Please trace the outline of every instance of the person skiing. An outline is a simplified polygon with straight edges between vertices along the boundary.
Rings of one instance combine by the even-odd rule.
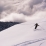
[[[37,22],[35,25],[35,29],[37,29],[38,25],[39,26]]]

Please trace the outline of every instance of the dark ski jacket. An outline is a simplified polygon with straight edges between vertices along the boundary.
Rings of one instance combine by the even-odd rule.
[[[38,25],[39,26],[37,22],[35,25],[35,29],[37,29]]]

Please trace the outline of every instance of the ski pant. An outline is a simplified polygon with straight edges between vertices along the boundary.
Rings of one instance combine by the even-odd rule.
[[[35,29],[37,29],[37,26],[35,26]]]

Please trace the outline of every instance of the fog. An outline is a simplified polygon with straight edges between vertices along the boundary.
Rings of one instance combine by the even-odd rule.
[[[0,21],[7,22],[5,21],[11,22],[9,21],[16,22],[23,22],[35,19],[41,18],[42,16],[42,18],[45,17],[46,17],[45,14],[46,16],[46,0],[0,0]]]

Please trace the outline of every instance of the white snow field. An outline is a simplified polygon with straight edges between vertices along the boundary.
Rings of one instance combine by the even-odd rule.
[[[43,19],[34,20],[23,23],[16,25],[13,26],[5,30],[0,32],[0,46],[46,46],[46,19],[43,18]],[[40,25],[35,31],[34,27],[35,23],[38,23]]]
[[[0,32],[0,46],[46,46],[46,18],[45,20],[46,16],[46,0],[0,0],[0,21],[3,22],[25,22],[25,23],[20,24],[16,25],[13,26],[7,29]],[[38,23],[40,25],[37,29],[37,30],[34,29],[35,25],[34,27],[35,23]],[[27,22],[25,21],[29,21]],[[36,19],[37,19],[37,20],[36,21]]]

